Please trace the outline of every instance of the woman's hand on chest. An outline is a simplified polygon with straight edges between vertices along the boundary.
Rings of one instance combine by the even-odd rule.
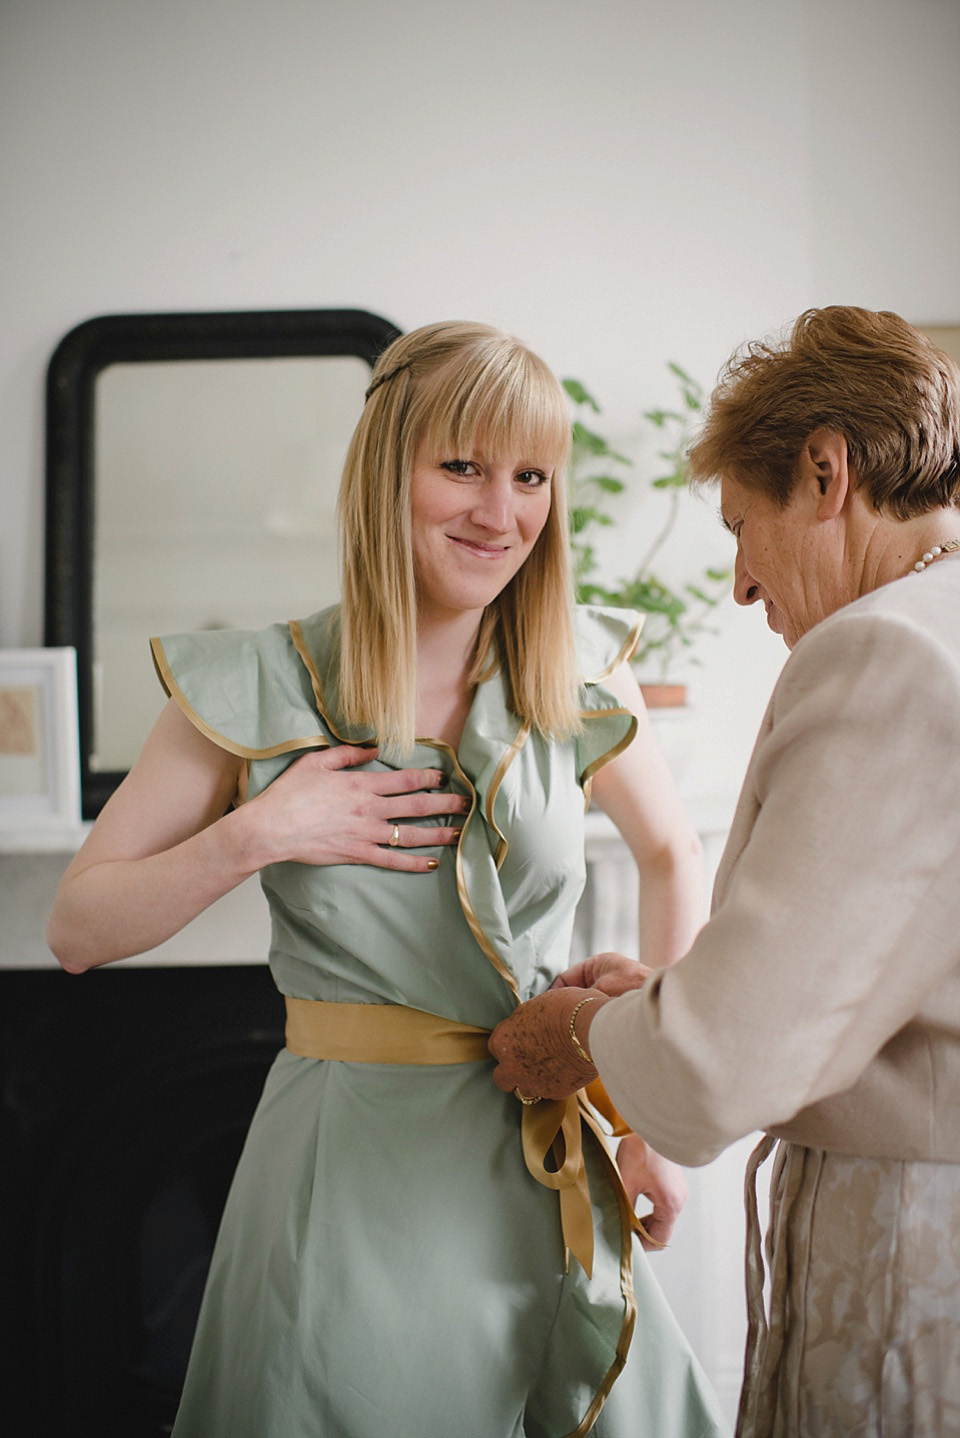
[[[376,750],[344,745],[309,753],[294,761],[274,782],[240,811],[247,823],[247,841],[255,851],[258,869],[275,862],[290,861],[316,865],[363,864],[412,872],[423,872],[438,867],[436,858],[415,850],[456,844],[468,801],[448,788],[445,774],[435,769],[381,770],[374,772],[357,772],[376,758]]]

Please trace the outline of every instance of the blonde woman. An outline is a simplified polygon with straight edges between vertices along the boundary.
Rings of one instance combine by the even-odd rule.
[[[642,869],[644,958],[667,964],[689,945],[699,921],[700,856],[646,722],[626,661],[635,638],[630,616],[571,608],[563,479],[570,425],[562,389],[544,363],[517,341],[479,324],[436,324],[397,340],[379,360],[347,460],[341,492],[343,604],[261,633],[212,632],[154,641],[155,662],[171,699],[136,764],[65,876],[50,923],[50,942],[65,968],[75,972],[154,946],[257,870],[274,917],[270,965],[287,1005],[287,1039],[266,1083],[224,1213],[175,1432],[178,1438],[514,1438],[524,1435],[695,1435],[720,1432],[712,1398],[634,1242],[632,1206],[642,1190],[654,1199],[649,1236],[665,1240],[682,1202],[682,1177],[633,1135],[622,1142],[623,1183],[579,1108],[499,1092],[492,1083],[487,1033],[522,1000],[549,986],[567,961],[574,910],[584,881],[583,798],[590,788],[621,828]]]

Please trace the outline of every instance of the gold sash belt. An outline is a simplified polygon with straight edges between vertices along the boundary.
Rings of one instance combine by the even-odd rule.
[[[491,1031],[464,1024],[400,1005],[335,1003],[286,997],[286,1049],[302,1057],[368,1063],[446,1065],[491,1059],[487,1042]]]
[[[442,1065],[492,1060],[487,1044],[490,1031],[399,1005],[334,1003],[286,997],[286,1048],[300,1057],[365,1063]],[[594,1242],[592,1209],[582,1146],[582,1119],[602,1141],[603,1136],[583,1091],[562,1101],[545,1100],[523,1107],[521,1117],[522,1146],[527,1169],[539,1183],[558,1192],[563,1240],[568,1257],[573,1253],[589,1278],[592,1273]],[[616,1126],[617,1117],[600,1084],[590,1085],[589,1100]],[[620,1189],[621,1208],[637,1231],[644,1232],[619,1183],[619,1173],[604,1149],[613,1176]],[[551,1153],[556,1168],[547,1169],[546,1160]]]

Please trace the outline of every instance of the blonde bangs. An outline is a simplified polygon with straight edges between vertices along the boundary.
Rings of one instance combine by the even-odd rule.
[[[432,446],[465,457],[474,448],[493,458],[507,455],[541,466],[560,479],[569,455],[571,426],[568,403],[559,382],[538,357],[497,335],[482,346],[488,353],[457,355],[452,363],[420,381],[417,407],[424,416],[423,432]]]

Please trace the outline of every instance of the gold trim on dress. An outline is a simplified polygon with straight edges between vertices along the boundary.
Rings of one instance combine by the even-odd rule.
[[[241,745],[229,739],[206,723],[196,711],[179,686],[173,674],[159,638],[151,638],[150,643],[154,664],[160,681],[169,697],[173,699],[195,728],[222,749],[246,760],[264,759],[306,748],[329,748],[329,742],[321,736],[310,736],[288,740],[278,744],[261,748]]]
[[[509,848],[508,840],[497,824],[494,815],[495,801],[506,773],[529,736],[531,729],[530,721],[525,720],[517,735],[502,757],[495,772],[488,791],[485,809],[487,821],[498,836],[498,844],[494,863],[499,873]]]
[[[439,740],[418,740],[422,744],[439,749],[448,755],[458,778],[468,791],[471,799],[471,807],[465,818],[456,850],[455,866],[458,895],[464,915],[479,947],[501,977],[507,984],[519,1004],[519,988],[516,978],[509,966],[497,951],[482,926],[470,896],[463,864],[463,838],[471,822],[478,812],[477,790],[463,770],[456,754],[450,746]]]
[[[625,1366],[636,1323],[637,1305],[633,1283],[633,1254],[632,1235],[639,1223],[634,1213],[615,1162],[606,1146],[603,1132],[590,1113],[581,1105],[581,1115],[597,1139],[597,1146],[614,1190],[620,1210],[621,1244],[620,1269],[620,1285],[625,1307],[624,1317],[614,1359],[579,1425],[565,1438],[585,1438],[595,1423],[616,1380]]]
[[[625,736],[586,767],[579,778],[585,797],[585,810],[590,807],[593,777],[600,769],[613,760],[631,744],[637,733],[638,723],[637,716],[623,706],[608,709],[590,710],[581,710],[582,719],[613,717],[621,717],[628,718],[630,722]]]
[[[614,660],[597,675],[588,677],[581,677],[580,683],[585,686],[598,684],[608,677],[620,666],[631,659],[638,646],[645,620],[645,615],[639,615],[623,643]]]
[[[287,624],[295,649],[306,669],[310,680],[315,702],[320,716],[337,739],[346,743],[336,732],[325,707],[320,676],[311,653],[304,638],[300,621],[292,620]]]

